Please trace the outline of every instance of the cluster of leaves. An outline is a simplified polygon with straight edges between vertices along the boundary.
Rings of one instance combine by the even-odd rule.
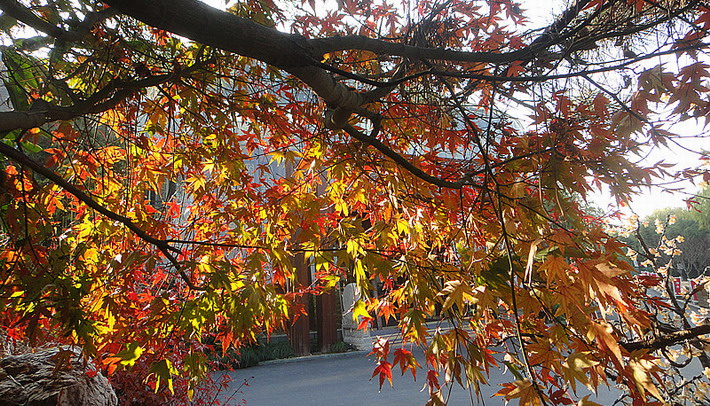
[[[707,325],[707,293],[710,289],[710,278],[706,275],[694,275],[693,283],[687,282],[688,273],[678,271],[678,265],[692,263],[688,258],[695,258],[697,254],[686,254],[683,250],[699,248],[695,244],[686,244],[683,234],[678,234],[679,229],[689,233],[689,238],[698,238],[698,234],[702,235],[702,225],[699,232],[683,223],[692,223],[696,227],[701,225],[706,214],[682,209],[665,209],[656,212],[642,223],[634,216],[624,225],[616,228],[620,235],[629,242],[629,258],[640,264],[641,273],[637,276],[639,282],[648,289],[650,302],[659,303],[663,306],[648,306],[655,330],[647,339],[648,348],[658,350],[658,363],[671,372],[661,378],[663,386],[673,399],[673,404],[704,404],[710,402],[710,360],[706,351],[707,341],[698,336],[688,335],[688,340],[680,345],[669,345],[662,337],[662,332],[693,331]],[[679,283],[682,278],[690,286],[684,286]],[[655,220],[652,230],[648,220]],[[698,198],[703,199],[705,193],[699,193]]]
[[[635,253],[645,253],[645,249],[641,243],[642,240],[655,257],[647,258],[643,255],[633,257],[638,263],[652,271],[656,254],[668,266],[672,266],[672,275],[686,279],[694,279],[700,276],[704,276],[705,269],[710,263],[710,253],[707,249],[710,245],[710,190],[707,186],[694,197],[697,204],[691,204],[691,209],[671,208],[660,210],[643,219],[638,229],[638,235],[631,235],[624,241],[630,245]],[[669,222],[672,217],[673,221]]]
[[[603,222],[587,214],[576,199],[605,184],[621,202],[668,170],[664,164],[643,168],[628,155],[676,140],[671,123],[710,117],[707,67],[702,61],[710,12],[700,1],[578,0],[543,30],[528,30],[521,6],[509,0],[483,2],[422,0],[398,6],[382,1],[343,1],[330,11],[308,2],[243,1],[223,13],[194,0],[27,1],[3,0],[4,79],[13,110],[0,113],[1,248],[0,325],[12,339],[79,344],[113,376],[128,368],[144,373],[137,386],[174,392],[176,376],[186,376],[188,394],[206,374],[205,337],[219,341],[223,350],[253,344],[258,336],[283,329],[302,312],[300,295],[332,289],[344,276],[355,280],[362,298],[353,309],[354,317],[398,319],[404,342],[426,346],[427,381],[433,405],[445,402],[442,387],[458,383],[479,393],[501,351],[517,378],[498,393],[523,404],[574,404],[578,383],[592,389],[613,381],[624,386],[635,403],[660,404],[674,396],[660,385],[664,372],[646,339],[655,331],[654,310],[665,303],[650,300],[624,256],[623,244],[606,232]],[[439,309],[457,327],[428,336],[424,321]],[[377,346],[379,382],[391,379],[388,342]],[[415,374],[420,364],[406,349],[397,349],[394,364]],[[299,281],[295,267],[305,260],[315,268],[314,283]],[[373,279],[384,282],[383,296],[369,296]],[[672,60],[678,68],[649,63],[657,58]]]

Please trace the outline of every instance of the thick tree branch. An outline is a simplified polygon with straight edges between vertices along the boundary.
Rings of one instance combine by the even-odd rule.
[[[28,129],[37,127],[54,121],[71,120],[86,114],[97,114],[109,110],[139,90],[159,85],[175,79],[179,77],[183,77],[200,68],[210,61],[200,61],[180,71],[179,75],[174,73],[151,76],[147,78],[132,81],[120,80],[113,80],[86,99],[72,106],[57,106],[41,100],[36,100],[30,111],[16,111],[0,112],[0,132],[6,132],[21,129]]]
[[[50,36],[57,39],[70,42],[81,41],[91,28],[95,24],[99,21],[114,15],[116,10],[110,9],[106,9],[96,13],[90,13],[80,25],[74,30],[67,31],[44,20],[22,5],[15,0],[0,0],[0,9],[8,15],[20,21],[38,31],[45,33]]]
[[[335,80],[329,73],[317,66],[320,62],[322,53],[315,50],[306,38],[302,36],[282,33],[274,29],[214,8],[195,0],[161,0],[153,1],[131,0],[106,0],[106,3],[122,12],[147,24],[185,37],[200,43],[261,61],[279,68],[299,78],[305,83],[328,104],[346,109],[350,111],[354,110],[366,101],[362,94],[349,88]]]
[[[560,40],[550,33],[570,23],[589,0],[581,0],[573,7],[575,12],[567,13],[543,34],[544,40],[539,38],[528,47],[510,52],[475,52],[436,48],[419,47],[361,36],[343,36],[309,40],[302,36],[282,33],[277,30],[211,7],[196,0],[105,0],[105,2],[118,10],[147,24],[185,37],[200,43],[261,61],[282,69],[296,76],[309,86],[332,107],[336,107],[350,112],[368,101],[362,94],[347,87],[333,78],[332,74],[326,71],[320,62],[324,53],[347,49],[372,51],[378,54],[422,60],[444,60],[456,62],[484,62],[496,64],[531,60],[539,52]],[[344,126],[349,115],[342,119],[327,123],[329,128],[338,129]]]
[[[159,28],[190,39],[197,42],[256,59],[280,68],[304,66],[312,65],[320,56],[308,48],[308,42],[303,36],[282,33],[277,30],[211,7],[204,3],[196,0],[107,0],[104,2],[116,8],[121,12],[137,19],[153,27]]]
[[[646,349],[650,349],[655,350],[671,346],[686,340],[697,338],[703,335],[710,334],[710,324],[706,324],[700,326],[692,327],[684,330],[680,330],[657,337],[651,339],[633,342],[621,343],[621,344],[626,350],[631,351]]]
[[[0,9],[8,15],[24,23],[38,31],[43,32],[55,38],[66,37],[67,32],[60,28],[40,18],[31,11],[14,0],[0,0]]]
[[[38,127],[51,121],[43,111],[30,111],[26,112],[18,111],[9,111],[5,112],[0,112],[0,132],[6,132],[18,129],[28,129]]]

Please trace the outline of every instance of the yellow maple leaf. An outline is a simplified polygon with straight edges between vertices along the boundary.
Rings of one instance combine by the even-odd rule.
[[[622,356],[620,347],[617,340],[612,333],[613,331],[609,325],[604,325],[596,323],[593,323],[589,334],[598,341],[597,342],[602,350],[608,350],[613,355],[615,363],[620,367],[622,364]]]
[[[589,359],[590,352],[577,352],[568,356],[562,367],[563,374],[565,378],[570,384],[574,392],[576,393],[576,382],[578,381],[590,389],[593,390],[585,370],[599,364],[597,361]]]
[[[468,284],[463,283],[459,280],[452,281],[447,281],[443,290],[437,296],[446,296],[446,298],[442,308],[442,312],[448,310],[454,303],[460,309],[464,309],[464,303],[472,301],[473,297],[473,292],[471,288]]]
[[[518,380],[512,383],[503,384],[504,388],[497,392],[496,395],[505,397],[507,401],[514,399],[519,399],[519,406],[541,406],[542,404],[540,397],[533,384],[528,378],[523,380]]]
[[[647,372],[653,367],[648,360],[631,360],[628,365],[632,370],[634,381],[641,395],[645,397],[647,392],[660,400],[663,399],[660,393]]]
[[[569,264],[565,261],[563,257],[557,256],[548,256],[544,263],[542,264],[540,268],[547,271],[547,286],[550,286],[551,281],[556,280],[568,280],[567,272],[570,268]]]

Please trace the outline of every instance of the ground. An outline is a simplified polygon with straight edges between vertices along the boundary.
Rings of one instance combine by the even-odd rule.
[[[400,376],[399,370],[393,370],[394,388],[385,383],[380,392],[377,378],[370,380],[375,366],[375,359],[365,351],[354,352],[274,361],[247,369],[216,373],[216,379],[227,373],[232,379],[231,385],[218,396],[223,405],[235,406],[245,404],[249,406],[276,406],[280,405],[301,406],[323,405],[336,406],[387,405],[398,406],[425,405],[429,397],[425,386],[426,370],[419,369],[415,383],[410,373]],[[500,370],[492,370],[490,378],[491,385],[482,387],[481,400],[475,401],[476,394],[455,384],[451,390],[448,405],[504,405],[503,397],[492,397],[500,388],[499,383],[512,381],[511,373]],[[598,396],[592,395],[590,399],[602,405],[612,405],[620,393],[616,390],[601,388]],[[375,331],[373,335],[395,336],[392,331]],[[420,364],[424,364],[423,351],[414,349]],[[393,349],[402,345],[393,339]],[[246,378],[249,386],[240,386]],[[578,395],[585,396],[588,392],[579,391]]]

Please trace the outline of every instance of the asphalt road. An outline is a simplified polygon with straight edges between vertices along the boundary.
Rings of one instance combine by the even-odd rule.
[[[291,406],[320,405],[345,406],[380,405],[399,406],[424,405],[428,399],[428,391],[424,388],[426,371],[420,369],[415,383],[409,373],[403,376],[397,370],[393,374],[394,387],[390,387],[386,381],[380,392],[377,378],[370,380],[375,366],[374,358],[368,358],[365,352],[359,352],[307,358],[295,361],[273,363],[236,371],[218,373],[216,379],[222,374],[228,374],[232,379],[230,386],[218,396],[224,405],[269,406],[287,405]],[[448,405],[501,405],[505,403],[502,397],[492,395],[500,389],[499,383],[515,380],[509,372],[505,374],[501,371],[492,371],[490,379],[491,385],[482,387],[482,395],[479,400],[468,390],[455,384],[450,391]],[[612,405],[618,394],[615,390],[600,391],[599,396],[593,395],[589,399],[603,405]],[[423,357],[419,353],[418,359],[423,365]],[[248,386],[239,386],[248,379]]]

